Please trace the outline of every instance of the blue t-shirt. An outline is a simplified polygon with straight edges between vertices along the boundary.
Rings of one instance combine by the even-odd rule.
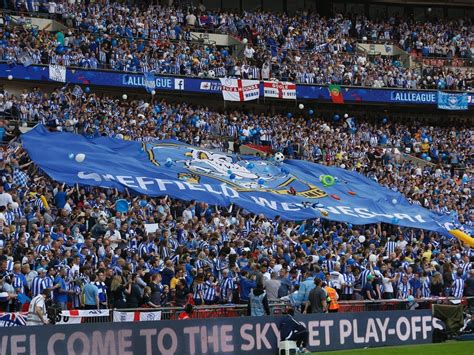
[[[98,291],[99,291],[97,286],[89,283],[84,286],[85,304],[86,305],[96,305],[96,299],[98,295]]]
[[[54,280],[54,285],[59,284],[60,284],[60,288],[54,290],[54,300],[57,302],[62,303],[66,303],[68,300],[68,296],[66,292],[62,293],[61,294],[60,289],[67,290],[67,288],[66,284],[64,280],[61,276],[56,276]]]
[[[55,202],[57,208],[61,209],[64,208],[64,207],[66,203],[66,199],[67,195],[66,192],[62,191],[58,191],[55,196],[54,198]]]

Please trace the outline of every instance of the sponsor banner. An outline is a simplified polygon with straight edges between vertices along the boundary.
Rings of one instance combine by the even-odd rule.
[[[107,317],[111,314],[109,309],[101,309],[99,310],[69,310],[71,311],[64,310],[61,312],[61,316],[74,318],[75,317]]]
[[[113,316],[113,322],[129,322],[150,321],[154,321],[161,320],[161,311],[140,311],[128,312],[114,311]]]
[[[392,89],[379,89],[356,87],[345,87],[341,86],[339,91],[331,91],[328,86],[296,84],[296,99],[301,100],[314,100],[324,102],[333,102],[336,98],[336,102],[345,103],[384,103],[408,105],[438,105],[438,91],[422,90]],[[129,73],[67,68],[67,83],[83,85],[94,85],[129,88],[146,88],[145,77],[142,73]],[[222,85],[219,79],[184,78],[154,75],[154,85],[156,91],[181,91],[206,94],[222,94]],[[22,65],[9,64],[1,63],[0,68],[0,78],[6,79],[10,74],[15,79],[38,81],[51,81],[48,66],[31,65],[26,67]],[[474,106],[474,93],[467,93],[467,100],[468,106]],[[262,81],[259,85],[259,95],[264,96],[264,84]],[[149,87],[153,87],[152,83],[148,83]]]
[[[234,79],[228,78],[221,78],[220,81],[221,82],[223,99],[226,101],[248,101],[255,100],[259,98],[259,81],[255,80]]]
[[[245,354],[276,355],[280,334],[280,326],[285,316],[267,316],[261,317],[220,318],[201,320],[172,321],[96,324],[80,324],[63,327],[54,326],[42,327],[3,328],[0,347],[6,353],[14,353],[20,346],[26,354],[50,354],[52,350],[57,354],[141,354],[145,355],[160,354]],[[305,324],[309,333],[307,348],[311,351],[324,351],[386,346],[431,343],[434,328],[441,328],[440,322],[432,317],[430,310],[416,310],[412,311],[401,311],[302,315],[296,318]]]
[[[50,133],[42,124],[21,136],[23,145],[32,160],[54,180],[65,183],[133,190],[138,193],[150,196],[169,196],[177,199],[202,201],[213,205],[228,206],[232,203],[256,214],[263,214],[272,219],[278,215],[287,220],[299,220],[319,218],[354,224],[367,224],[381,222],[414,228],[420,228],[448,234],[445,225],[453,222],[454,216],[437,214],[420,206],[412,204],[400,193],[393,191],[358,173],[334,167],[330,167],[301,160],[267,160],[238,156],[212,151],[171,140],[142,143],[106,137],[91,138],[64,132]],[[85,154],[84,162],[79,163],[74,159],[69,159],[70,154]]]
[[[65,66],[55,65],[49,65],[49,79],[53,81],[61,82],[65,83],[66,81],[66,68]]]
[[[263,81],[264,91],[264,97],[284,99],[296,99],[296,84],[288,82]]]
[[[468,110],[468,97],[467,93],[452,93],[438,92],[438,108],[445,110]]]

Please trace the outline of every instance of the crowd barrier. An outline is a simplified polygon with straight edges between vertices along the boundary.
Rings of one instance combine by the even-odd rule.
[[[74,324],[66,327],[52,326],[12,327],[3,329],[0,339],[0,349],[7,354],[25,353],[32,354],[174,354],[246,354],[273,355],[277,353],[277,346],[280,339],[280,330],[284,315],[275,316],[219,318],[207,319],[192,319],[184,321],[164,320],[157,322],[111,323],[105,327],[101,324]],[[363,348],[369,347],[431,343],[434,328],[441,328],[439,321],[431,316],[431,310],[415,310],[413,311],[381,311],[357,313],[339,313],[296,315],[297,319],[305,324],[309,333],[308,349],[312,351],[324,351]]]
[[[169,320],[177,320],[183,311],[183,307],[161,307],[159,308],[103,309],[99,310],[73,310],[63,311],[55,320],[56,325],[87,323],[100,323]],[[394,311],[407,311],[414,305],[406,300],[391,299],[371,301],[364,300],[340,301],[338,313],[359,313],[379,311],[389,312]],[[215,319],[220,318],[243,317],[248,315],[247,304],[220,304],[218,305],[208,305],[194,306],[192,319]],[[473,303],[474,297],[467,297],[460,300],[452,298],[442,297],[443,298],[415,299],[416,309],[431,309],[433,304],[457,304],[468,305],[469,302]],[[28,308],[24,307],[25,312],[11,313],[0,313],[0,327],[26,325]],[[276,316],[283,315],[291,304],[287,302],[273,301],[269,303],[271,315]],[[295,307],[298,314],[300,307]]]

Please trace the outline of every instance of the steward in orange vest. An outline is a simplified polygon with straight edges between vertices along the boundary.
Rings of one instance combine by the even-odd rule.
[[[339,296],[334,288],[330,287],[326,285],[324,288],[326,292],[327,296],[328,312],[330,313],[334,313],[338,312],[339,308],[339,306],[338,302]]]

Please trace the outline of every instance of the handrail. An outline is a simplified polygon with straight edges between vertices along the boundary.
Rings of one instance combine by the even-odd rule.
[[[474,65],[474,58],[467,58],[455,57],[451,58],[441,57],[427,57],[421,56],[423,57],[416,57],[415,60],[420,63],[425,67],[443,67],[450,66],[458,68],[465,68],[465,70],[471,69]],[[439,62],[439,61],[443,62],[439,65],[435,62]]]
[[[374,302],[383,304],[406,303],[411,302],[406,299],[389,299],[367,300],[339,300],[337,304],[342,305],[374,304]],[[217,305],[201,305],[192,307],[195,310],[219,310],[224,308],[235,309],[246,309],[248,304],[219,304]],[[183,307],[168,307],[146,308],[140,307],[142,308],[124,308],[118,309],[114,308],[109,310],[116,311],[127,312],[144,311],[148,312],[153,311],[183,311]],[[463,302],[474,298],[474,296],[467,296],[460,299],[453,297],[441,297],[419,298],[414,299],[415,302],[424,302],[457,301]],[[269,301],[270,308],[275,307],[286,307],[291,305],[291,302],[277,301]]]

